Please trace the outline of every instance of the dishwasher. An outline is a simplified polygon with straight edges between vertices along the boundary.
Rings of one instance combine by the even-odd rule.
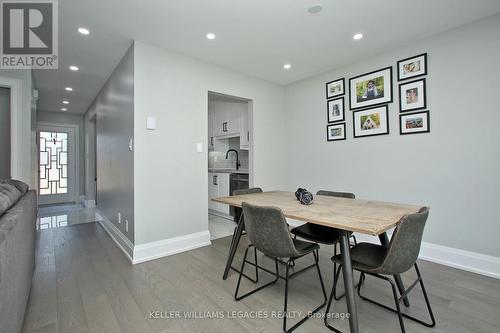
[[[229,192],[232,197],[234,191],[237,190],[244,189],[248,189],[249,187],[249,175],[247,174],[239,174],[234,173],[230,174],[230,190]],[[232,206],[230,208],[230,214],[233,218],[235,222],[238,222],[241,214],[241,208],[237,208]]]

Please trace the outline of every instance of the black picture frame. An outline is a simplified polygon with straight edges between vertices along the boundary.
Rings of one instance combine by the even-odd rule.
[[[336,98],[328,100],[327,101],[327,122],[328,124],[341,122],[344,121],[345,121],[345,101],[344,96]],[[342,116],[341,119],[335,120],[331,120],[330,117],[330,103],[333,103],[340,100],[342,101],[342,105],[341,112]]]
[[[326,128],[327,130],[327,140],[328,142],[337,141],[341,141],[346,140],[347,136],[346,131],[346,124],[345,122],[343,123],[338,123],[328,124]],[[329,129],[332,127],[337,127],[335,126],[339,126],[343,128],[343,137],[341,138],[337,138],[331,139],[330,136]]]
[[[400,82],[398,86],[399,96],[399,107],[400,113],[414,112],[415,111],[427,109],[426,87],[426,79],[424,78],[420,78],[415,80],[409,81],[405,81],[401,83]],[[423,85],[422,84],[423,88],[422,87],[423,95],[423,103],[416,107],[412,108],[408,108],[403,110],[403,98],[406,98],[406,94],[402,94],[402,87],[414,84],[422,81]]]
[[[336,97],[345,95],[345,77],[343,77],[332,81],[330,81],[325,84],[326,94],[326,99],[328,100]],[[328,87],[330,84],[341,81],[342,85],[342,92],[340,93],[330,95]]]
[[[359,75],[355,76],[356,77],[349,78],[349,98],[350,110],[359,110],[383,105],[388,104],[393,102],[393,70],[392,66],[388,66],[380,69]],[[389,92],[389,98],[378,102],[375,99],[373,104],[367,104],[359,106],[352,106],[359,102],[353,103],[352,82],[358,78],[385,71],[389,70],[389,86],[388,84]],[[386,96],[386,92],[384,89],[384,99]]]
[[[413,79],[419,77],[421,77],[427,75],[428,64],[428,60],[427,53],[424,53],[410,57],[397,61],[398,81],[403,81],[409,79]],[[409,76],[402,78],[401,76],[401,72],[400,68],[401,68],[400,64],[404,62],[408,62],[421,57],[423,57],[424,61],[423,72],[418,72],[420,73],[410,76]]]
[[[404,113],[399,115],[399,119],[400,135],[409,135],[414,134],[429,133],[430,131],[430,111],[428,110],[424,110],[426,111],[422,111],[410,113]],[[426,114],[426,125],[427,125],[425,129],[421,131],[405,132],[403,130],[403,126],[402,122],[405,117],[410,117],[414,115],[418,115],[420,114]]]
[[[389,113],[388,106],[387,104],[385,105],[379,105],[374,107],[357,110],[352,112],[353,116],[353,137],[356,138],[368,137],[375,136],[386,135],[390,134],[389,125]],[[364,112],[372,110],[379,109],[380,108],[384,108],[385,114],[385,122],[384,124],[386,128],[385,132],[371,134],[363,135],[357,135],[356,123],[356,118],[358,113]]]

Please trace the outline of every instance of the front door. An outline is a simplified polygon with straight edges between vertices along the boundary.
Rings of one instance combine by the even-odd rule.
[[[75,128],[55,125],[38,125],[39,163],[39,204],[53,204],[77,201],[76,190],[76,179],[77,175],[75,161]]]

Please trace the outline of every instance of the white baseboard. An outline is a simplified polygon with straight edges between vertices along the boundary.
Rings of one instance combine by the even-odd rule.
[[[190,234],[134,246],[117,227],[98,210],[96,212],[96,218],[104,229],[126,256],[132,264],[136,264],[175,254],[183,252],[205,246],[211,245],[209,230]]]
[[[447,266],[475,273],[495,278],[500,279],[500,258],[483,254],[430,243],[426,242],[422,242],[421,246],[421,250],[419,255],[419,259],[433,262]],[[378,237],[371,236],[355,233],[358,242],[367,242],[378,243]]]
[[[134,246],[131,241],[127,238],[125,236],[107,217],[98,210],[96,210],[96,218],[100,224],[104,229],[126,256],[130,261],[132,264],[133,262]]]
[[[208,230],[190,234],[167,239],[134,246],[133,264],[141,263],[143,262],[152,260],[171,255],[190,250],[205,246],[211,245],[210,234]]]
[[[458,249],[424,242],[422,246],[419,258],[459,269],[468,271],[495,278],[500,280],[500,258],[488,255]]]

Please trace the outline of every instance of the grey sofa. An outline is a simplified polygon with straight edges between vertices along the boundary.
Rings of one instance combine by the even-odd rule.
[[[22,328],[25,312],[30,292],[34,270],[35,260],[35,226],[37,214],[37,199],[35,191],[29,191],[27,185],[21,182],[10,180],[0,180],[0,332],[20,332]]]

